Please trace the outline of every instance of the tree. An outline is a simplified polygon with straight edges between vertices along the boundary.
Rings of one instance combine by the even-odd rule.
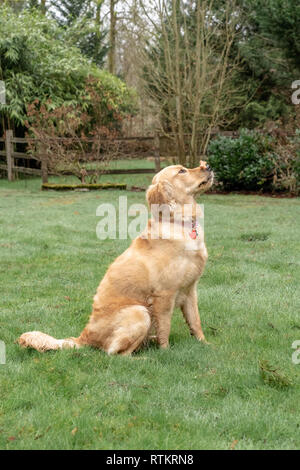
[[[292,82],[299,77],[300,71],[300,4],[292,0],[252,0],[246,1],[238,0],[240,21],[243,26],[243,36],[234,44],[233,51],[238,51],[244,64],[240,72],[240,80],[249,85],[249,102],[243,111],[239,113],[236,125],[252,127],[263,126],[266,121],[281,121],[289,119],[296,111],[290,100]]]
[[[240,87],[236,86],[236,77],[238,69],[238,58],[230,59],[231,48],[239,31],[234,2],[226,3],[220,9],[220,2],[216,0],[196,0],[192,2],[175,0],[155,0],[149,3],[141,1],[142,8],[151,26],[140,50],[143,63],[145,89],[149,97],[155,104],[160,113],[162,131],[170,138],[175,140],[179,163],[194,166],[198,160],[199,154],[205,154],[210,137],[214,127],[225,125],[225,117],[228,124],[231,108],[242,104],[244,98]],[[156,13],[152,17],[150,9]]]
[[[85,55],[91,59],[99,66],[103,66],[108,50],[108,46],[105,42],[108,31],[104,27],[101,16],[101,12],[104,0],[50,0],[54,18],[68,33],[73,42],[81,51]]]
[[[6,104],[0,105],[0,113],[2,130],[17,127],[23,132],[26,119],[26,106],[37,99],[42,104],[50,100],[52,110],[61,106],[82,106],[84,111],[90,113],[92,125],[100,122],[104,125],[111,123],[119,127],[120,118],[135,111],[135,100],[133,92],[120,80],[92,64],[69,42],[70,38],[55,22],[36,11],[24,10],[17,15],[10,8],[3,6],[0,10],[0,80],[5,81],[6,91]],[[101,98],[97,106],[93,106],[94,100],[90,93],[86,93],[86,83],[92,80],[93,88],[97,94]]]

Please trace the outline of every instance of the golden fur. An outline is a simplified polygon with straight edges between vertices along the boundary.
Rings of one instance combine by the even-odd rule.
[[[24,333],[19,339],[19,345],[26,347],[31,347],[41,351],[88,345],[103,349],[109,354],[130,354],[135,350],[149,337],[151,329],[155,329],[157,342],[163,348],[168,347],[172,313],[175,306],[180,307],[192,334],[199,340],[206,341],[201,326],[198,309],[196,284],[204,269],[207,258],[207,253],[202,234],[192,240],[188,231],[182,224],[177,223],[177,215],[181,213],[183,206],[189,204],[188,212],[183,212],[187,225],[194,220],[197,208],[194,197],[212,186],[213,174],[205,162],[201,162],[199,167],[187,170],[180,165],[169,166],[156,174],[147,192],[148,205],[163,204],[169,213],[172,234],[177,233],[178,237],[163,238],[167,228],[161,216],[152,215],[144,232],[133,241],[128,249],[112,263],[100,284],[94,298],[93,309],[88,323],[78,338],[59,340],[39,332]]]

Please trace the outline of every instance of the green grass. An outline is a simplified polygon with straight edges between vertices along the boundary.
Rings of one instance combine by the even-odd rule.
[[[7,363],[0,366],[0,449],[229,449],[233,441],[236,449],[295,449],[300,447],[299,366],[292,363],[292,342],[300,339],[299,253],[300,249],[300,199],[278,199],[239,195],[207,195],[202,198],[205,208],[205,232],[209,258],[205,273],[198,286],[199,306],[205,334],[211,345],[202,345],[191,337],[179,311],[174,313],[169,351],[162,351],[153,346],[130,357],[109,357],[100,351],[88,348],[76,351],[70,350],[40,354],[34,351],[20,349],[15,340],[23,332],[36,329],[60,338],[78,335],[85,325],[91,311],[92,297],[108,266],[130,243],[125,240],[100,241],[96,237],[96,207],[103,202],[117,202],[119,196],[127,194],[130,203],[144,202],[144,193],[113,191],[56,193],[40,191],[40,179],[11,182],[0,180],[0,278],[1,292],[0,315],[0,338],[6,343]],[[115,181],[138,185],[148,185],[152,175],[104,176],[100,181]]]
[[[154,169],[155,165],[153,157],[151,159],[143,158],[145,159],[132,158],[134,159],[114,160],[110,161],[108,165],[100,165],[96,162],[89,163],[87,166],[89,168],[93,168],[98,167],[106,169],[106,168],[115,169],[124,169],[133,168],[137,169],[142,168]],[[171,158],[161,160],[161,167],[173,164]]]

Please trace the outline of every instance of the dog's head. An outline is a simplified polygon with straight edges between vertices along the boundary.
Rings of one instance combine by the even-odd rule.
[[[173,165],[165,168],[155,175],[149,188],[146,195],[149,206],[154,204],[163,205],[161,204],[169,205],[171,208],[176,206],[177,204],[181,205],[190,203],[195,196],[206,191],[212,186],[213,180],[213,172],[207,163],[203,161],[200,161],[200,166],[193,169],[188,169],[180,165]]]

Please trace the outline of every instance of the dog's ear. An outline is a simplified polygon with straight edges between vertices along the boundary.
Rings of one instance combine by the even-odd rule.
[[[161,205],[165,204],[171,207],[175,205],[174,194],[174,189],[172,185],[168,180],[164,180],[150,186],[147,191],[146,195],[147,201],[149,206],[156,204]]]

